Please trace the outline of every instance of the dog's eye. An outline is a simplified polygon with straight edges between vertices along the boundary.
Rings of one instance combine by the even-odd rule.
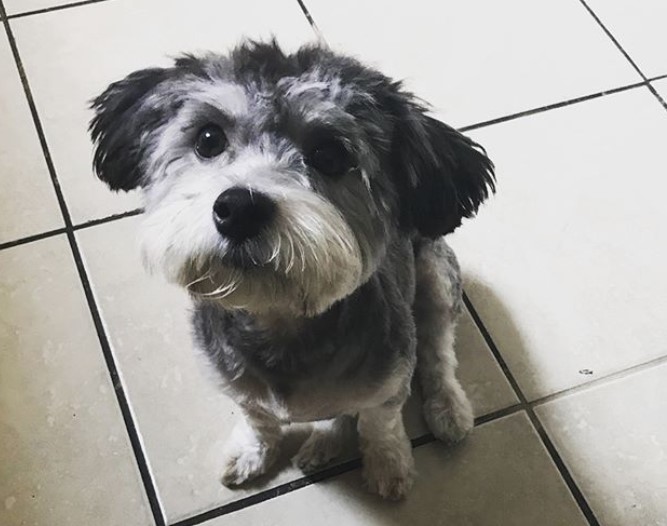
[[[335,139],[329,139],[312,148],[305,158],[306,164],[327,176],[338,176],[343,175],[351,170],[354,166],[354,159],[352,155],[340,141]]]
[[[222,129],[218,126],[214,124],[206,124],[198,133],[195,144],[195,152],[201,157],[206,159],[215,157],[221,154],[227,146],[227,139]]]

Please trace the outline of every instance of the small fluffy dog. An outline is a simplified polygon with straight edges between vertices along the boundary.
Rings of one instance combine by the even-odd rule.
[[[416,370],[423,395],[425,419],[436,438],[452,443],[461,440],[474,426],[471,406],[455,375],[454,328],[461,306],[461,280],[455,256],[442,238],[471,216],[494,188],[493,165],[476,143],[426,114],[426,108],[396,82],[355,60],[315,45],[287,55],[274,43],[245,42],[226,56],[214,54],[178,58],[172,67],[140,70],[113,84],[91,103],[95,113],[89,128],[95,145],[94,166],[98,175],[112,190],[142,189],[146,205],[140,236],[145,264],[188,290],[194,303],[193,325],[197,343],[205,350],[244,417],[231,436],[222,483],[234,487],[266,472],[276,458],[284,422],[314,422],[313,431],[294,461],[304,470],[314,470],[338,455],[343,418],[356,415],[365,482],[372,491],[390,499],[402,498],[411,487],[414,471],[411,448],[400,414]]]

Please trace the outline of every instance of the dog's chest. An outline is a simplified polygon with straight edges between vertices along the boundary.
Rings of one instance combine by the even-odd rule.
[[[398,300],[384,301],[384,287],[370,284],[363,294],[335,307],[319,318],[307,321],[293,333],[272,331],[260,326],[248,314],[224,312],[213,306],[200,305],[195,312],[195,331],[201,346],[205,349],[223,378],[231,395],[239,401],[262,404],[270,411],[292,421],[323,419],[339,414],[356,412],[361,408],[382,403],[396,388],[393,381],[401,367],[414,359],[414,328],[409,304]]]

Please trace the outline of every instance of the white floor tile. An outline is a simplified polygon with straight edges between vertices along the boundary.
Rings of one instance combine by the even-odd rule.
[[[664,139],[667,135],[667,114],[649,90],[641,88],[479,130],[470,135],[484,145],[497,166],[498,195],[483,206],[477,219],[466,222],[450,241],[460,257],[468,293],[528,398],[534,399],[664,355],[667,332],[663,315],[667,310],[667,282],[664,278],[667,256],[664,247],[664,223],[667,218],[664,197],[667,186]]]
[[[7,38],[3,33],[0,37],[0,172],[3,181],[0,187],[0,208],[2,215],[0,222],[0,243],[17,239],[64,226],[62,218],[24,92]]]
[[[127,434],[67,241],[60,236],[1,251],[0,253],[0,524],[8,526],[31,526],[111,524],[147,526],[153,523]]]
[[[411,524],[415,526],[450,525],[492,526],[501,525],[524,526],[572,526],[586,524],[577,507],[525,416],[519,414],[479,427],[467,443],[453,450],[447,450],[435,442],[415,449],[418,476],[410,496],[400,504],[383,502],[377,497],[367,494],[361,487],[361,478],[357,471],[304,488],[210,522],[210,526],[236,525],[273,526],[308,524],[315,526],[335,525],[386,526]]]
[[[667,73],[667,36],[664,25],[667,20],[667,3],[662,0],[587,0],[587,3],[642,71],[647,77],[662,75]]]
[[[472,0],[461,2],[397,1],[305,0],[306,5],[328,41],[334,48],[346,51],[376,65],[387,74],[408,80],[407,85],[418,95],[433,104],[440,117],[454,126],[467,125],[641,80],[578,2],[515,0],[500,2],[492,0]]]
[[[53,157],[74,221],[79,222],[135,208],[140,205],[137,195],[114,195],[92,176],[91,164],[92,150],[86,129],[91,115],[87,108],[88,101],[103,90],[107,85],[136,69],[169,63],[168,57],[189,51],[214,50],[223,51],[234,45],[242,35],[266,38],[273,33],[290,49],[315,36],[296,2],[289,0],[272,1],[252,0],[234,3],[234,9],[213,0],[197,0],[186,3],[157,0],[115,0],[13,20],[12,24],[43,123]]]
[[[540,418],[601,524],[608,526],[645,525],[667,526],[667,403],[667,365],[664,364],[545,404],[536,409]]]
[[[163,502],[171,520],[177,520],[302,476],[296,469],[286,469],[246,491],[230,491],[219,484],[223,444],[235,421],[235,406],[218,390],[214,377],[208,375],[205,360],[194,352],[188,324],[188,300],[183,292],[144,274],[134,242],[137,224],[142,218],[136,217],[77,232],[95,293],[127,386],[127,391],[143,437]],[[516,399],[469,316],[465,315],[461,322],[458,340],[461,378],[474,404],[478,416],[515,404]],[[426,432],[419,410],[420,403],[415,398],[406,411],[406,424],[413,438]],[[286,467],[289,455],[304,437],[302,433],[289,442],[282,467]]]
[[[5,9],[8,15],[12,15],[32,11],[71,4],[78,0],[4,0]]]

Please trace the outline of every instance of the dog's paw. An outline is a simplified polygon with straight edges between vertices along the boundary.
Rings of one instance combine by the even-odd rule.
[[[244,448],[240,448],[228,454],[228,459],[225,466],[221,480],[224,485],[228,487],[235,487],[243,484],[257,477],[266,473],[277,457],[277,448],[263,445],[254,445]]]
[[[313,472],[329,464],[340,455],[342,449],[341,438],[332,433],[314,430],[301,447],[293,459],[293,463],[301,470],[305,473]]]
[[[426,399],[423,406],[424,417],[430,430],[436,438],[446,443],[453,444],[459,442],[469,434],[474,425],[474,415],[472,407],[464,391],[460,388],[451,391],[438,393]]]
[[[369,451],[364,454],[362,475],[367,489],[385,499],[397,501],[403,499],[411,489],[414,481],[415,471],[411,448],[406,450],[390,451],[385,450]]]

